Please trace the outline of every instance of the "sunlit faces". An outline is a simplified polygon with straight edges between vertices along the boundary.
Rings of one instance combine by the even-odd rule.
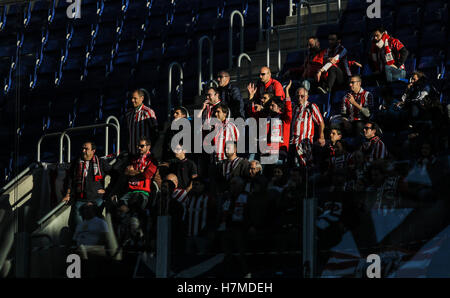
[[[376,132],[376,131],[372,126],[372,124],[368,123],[368,125],[367,123],[363,129],[364,133],[364,134],[366,138],[366,139],[370,139],[375,136]]]
[[[337,141],[342,139],[342,135],[340,134],[338,130],[334,129],[332,129],[330,133],[330,140],[333,144]]]
[[[215,112],[215,114],[216,118],[223,122],[224,120],[225,122],[226,118],[227,114],[223,111],[221,107],[218,107]]]
[[[95,153],[95,149],[92,149],[92,144],[88,142],[87,142],[83,144],[82,149],[82,157],[84,161],[91,160]]]
[[[220,88],[221,87],[225,87],[229,83],[230,79],[230,77],[228,73],[222,72],[217,75],[217,80]]]
[[[297,92],[297,97],[299,101],[299,103],[303,104],[304,103],[308,100],[308,93],[306,89],[302,88],[300,88]]]
[[[271,79],[271,74],[270,69],[266,67],[262,67],[260,70],[259,76],[262,83],[263,81],[264,85],[266,83]]]
[[[150,144],[147,144],[147,142],[143,140],[141,140],[137,146],[137,148],[140,154],[142,155],[147,154],[150,150],[150,146],[151,148]]]
[[[134,108],[139,108],[142,104],[144,100],[144,96],[139,95],[139,92],[135,91],[132,96],[131,102],[132,102]]]

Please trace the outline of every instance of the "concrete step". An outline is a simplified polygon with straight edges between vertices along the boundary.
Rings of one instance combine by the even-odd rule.
[[[323,4],[311,5],[311,19],[312,23],[316,22],[320,22],[327,21],[327,7],[325,3]],[[329,22],[336,21],[338,16],[338,7],[337,0],[329,3]],[[297,16],[294,12],[294,16],[287,16],[285,26],[293,25],[297,25]],[[308,10],[306,7],[302,7],[300,12],[301,14],[301,23],[307,22],[308,18]],[[347,5],[347,1],[341,1],[341,11],[343,11]]]

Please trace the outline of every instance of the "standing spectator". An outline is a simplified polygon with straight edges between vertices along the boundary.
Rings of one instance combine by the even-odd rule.
[[[251,190],[251,181],[257,177],[261,176],[262,174],[262,167],[261,163],[257,160],[251,160],[249,164],[249,170],[248,174],[249,178],[245,186],[245,191],[250,192]]]
[[[341,45],[341,36],[337,33],[331,33],[328,35],[329,47],[326,53],[323,58],[324,66],[317,72],[316,76],[317,82],[323,81],[318,88],[321,92],[325,94],[331,92],[336,85],[338,86],[343,84],[346,80],[346,78],[351,76],[349,65],[347,59],[347,51],[343,45]]]
[[[285,98],[285,93],[282,86],[280,82],[272,78],[270,69],[266,65],[260,69],[259,75],[260,79],[255,87],[255,83],[250,83],[247,87],[250,97],[254,97],[251,95],[253,94],[256,100],[260,100],[265,92],[273,93],[274,95],[280,97],[283,101]]]
[[[151,145],[151,141],[145,137],[141,137],[137,147],[140,154],[132,160],[130,165],[125,170],[125,174],[128,178],[128,193],[121,197],[119,201],[122,203],[122,206],[128,206],[128,200],[135,196],[139,198],[141,209],[145,209],[147,205],[151,191],[151,186],[152,180],[157,170],[157,162],[150,153]],[[121,208],[127,209],[126,207]]]
[[[72,201],[71,217],[72,227],[74,228],[83,221],[80,212],[80,208],[87,203],[91,202],[100,207],[103,203],[103,196],[105,192],[104,180],[105,176],[111,169],[108,163],[101,159],[96,154],[96,146],[94,142],[88,141],[83,144],[81,157],[72,163],[70,169],[69,169],[67,189],[66,194],[62,200],[66,202]]]
[[[226,144],[226,155],[227,159],[223,162],[223,177],[226,181],[225,184],[227,184],[232,178],[237,176],[245,179],[248,178],[249,167],[249,163],[247,159],[237,156],[237,144],[229,140]]]
[[[143,136],[147,137],[152,143],[155,143],[158,136],[158,125],[155,112],[151,108],[144,105],[144,101],[150,103],[150,98],[148,92],[144,89],[137,89],[133,92],[131,101],[134,108],[128,111],[125,116],[128,136],[127,136],[129,152],[134,155],[140,153],[137,149],[139,144],[139,138]]]
[[[358,75],[353,75],[350,80],[350,87],[351,91],[345,95],[342,100],[341,111],[342,116],[346,117],[352,124],[353,128],[353,133],[355,136],[360,134],[364,125],[363,121],[369,118],[373,110],[373,97],[370,92],[365,90],[361,87],[362,81],[361,77]]]
[[[359,149],[363,152],[366,162],[372,162],[379,159],[385,159],[388,154],[385,144],[383,143],[378,135],[379,131],[378,125],[373,122],[367,122],[363,129],[366,142],[362,144],[361,149]]]
[[[193,185],[192,189],[189,193],[186,205],[187,207],[187,214],[185,220],[185,225],[187,229],[187,234],[186,249],[187,254],[193,254],[197,253],[204,254],[208,253],[214,240],[214,231],[217,227],[217,210],[216,203],[213,197],[208,194],[205,180],[198,177],[193,179]]]
[[[77,243],[77,245],[98,246],[104,246],[106,243],[106,235],[108,232],[108,226],[105,220],[97,216],[97,207],[91,202],[89,202],[81,207],[81,213],[83,221],[78,224],[75,231],[73,238]]]
[[[218,73],[217,79],[219,84],[218,90],[221,100],[229,106],[231,112],[232,118],[245,118],[244,111],[244,104],[239,87],[235,86],[230,83],[230,74],[223,70]]]
[[[405,46],[397,39],[389,35],[382,26],[374,30],[370,55],[369,59],[371,67],[375,74],[380,74],[385,77],[387,82],[392,82],[397,80],[400,78],[405,78],[406,72],[404,64],[407,58],[409,53]]]
[[[306,166],[311,166],[312,158],[312,146],[314,135],[314,123],[318,125],[320,130],[319,143],[322,148],[325,144],[324,131],[325,124],[319,109],[316,104],[308,102],[308,92],[304,87],[300,87],[296,93],[298,97],[298,105],[295,109],[293,114],[291,130],[289,154],[289,163],[294,164],[297,157],[301,165]]]

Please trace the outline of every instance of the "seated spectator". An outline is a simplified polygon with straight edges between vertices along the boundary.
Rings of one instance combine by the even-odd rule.
[[[389,86],[384,86],[381,91],[381,97],[383,101],[381,108],[376,117],[377,121],[382,124],[385,131],[397,131],[401,129],[406,129],[406,123],[402,123],[402,120],[406,120],[403,112],[399,106],[399,101],[393,98],[393,89]]]
[[[406,72],[404,64],[407,58],[409,53],[405,46],[397,39],[389,35],[385,29],[381,27],[374,29],[370,55],[369,59],[372,70],[375,74],[379,74],[386,78],[386,82],[392,82],[406,77]]]
[[[219,96],[223,101],[225,103],[229,106],[231,113],[232,117],[236,119],[240,117],[243,118],[245,117],[244,112],[244,104],[239,87],[234,85],[230,83],[230,74],[226,71],[223,70],[218,73],[217,78],[219,85],[218,90]]]
[[[386,147],[378,135],[379,133],[379,128],[377,124],[373,122],[367,122],[363,129],[364,130],[364,134],[366,141],[362,145],[360,149],[364,155],[365,161],[370,162],[380,159],[384,159],[387,158],[388,154]]]
[[[193,179],[192,190],[189,192],[186,204],[187,208],[187,213],[185,219],[185,226],[187,229],[187,233],[186,250],[187,254],[205,254],[210,251],[214,238],[214,232],[217,227],[217,208],[215,199],[207,191],[207,184],[206,180],[197,177]]]
[[[203,103],[202,108],[195,116],[198,118],[202,118],[203,129],[205,130],[209,130],[211,129],[210,125],[211,117],[212,119],[215,115],[215,111],[218,106],[218,104],[222,102],[222,101],[219,97],[219,92],[217,88],[213,87],[208,87],[206,95],[206,99]]]
[[[341,39],[340,34],[336,33],[331,33],[328,35],[329,47],[323,58],[323,66],[316,74],[316,79],[320,84],[318,88],[323,94],[329,93],[333,91],[333,88],[340,86],[347,81],[347,78],[351,76],[349,65],[347,59],[347,51],[345,47],[341,44]]]
[[[272,176],[267,188],[269,190],[274,190],[280,193],[282,192],[287,183],[286,178],[284,172],[283,166],[279,165],[276,165],[272,170]]]
[[[317,37],[311,36],[308,40],[308,52],[305,59],[304,63],[301,67],[289,69],[284,75],[284,77],[289,77],[292,79],[296,79],[294,76],[298,73],[300,73],[300,77],[299,77],[302,82],[302,86],[312,93],[317,87],[317,74],[323,66],[324,62],[324,57],[327,51],[326,49],[321,50],[319,41]]]
[[[261,176],[263,173],[263,169],[261,163],[257,160],[252,160],[251,162],[250,160],[248,171],[248,178],[245,185],[245,191],[250,192],[251,190],[251,181],[257,177]]]
[[[223,162],[222,169],[223,176],[226,185],[234,177],[240,177],[244,179],[248,178],[249,174],[249,162],[247,159],[243,158],[237,156],[237,146],[236,142],[228,141],[226,144],[226,155],[227,159]]]
[[[419,71],[415,71],[410,78],[410,82],[407,87],[403,94],[401,100],[403,100],[396,105],[402,107],[408,111],[409,119],[416,119],[424,114],[425,106],[428,104],[427,99],[431,92],[431,88],[424,73]]]
[[[91,201],[81,207],[81,214],[83,221],[78,224],[75,230],[73,238],[76,241],[77,245],[94,246],[104,246],[106,243],[106,235],[109,231],[108,226],[105,220],[97,216],[97,208]]]
[[[184,149],[179,145],[178,145],[175,152],[175,159],[169,160],[169,170],[171,173],[175,173],[178,179],[178,185],[179,187],[189,192],[192,187],[192,179],[198,176],[196,163],[186,157],[186,153]]]
[[[358,75],[353,75],[350,79],[350,87],[351,91],[345,95],[342,100],[341,111],[341,115],[345,117],[352,123],[353,129],[353,134],[356,136],[360,134],[365,121],[369,119],[372,114],[374,110],[373,101],[373,97],[370,92],[365,90],[361,87],[362,81],[361,77]]]
[[[164,138],[163,146],[162,159],[163,161],[167,161],[171,159],[175,158],[174,153],[172,150],[171,143],[172,139],[177,133],[181,131],[181,127],[180,130],[172,130],[171,127],[173,121],[175,124],[177,120],[182,119],[187,119],[189,114],[187,109],[185,107],[179,106],[175,108],[173,110],[173,118],[172,122],[171,122],[168,122],[168,126],[165,131]]]
[[[177,175],[170,173],[165,178],[165,180],[167,180],[171,181],[174,185],[174,189],[171,193],[172,195],[172,199],[174,199],[183,206],[184,210],[183,215],[183,220],[185,216],[186,201],[188,192],[187,190],[180,187],[179,186]]]

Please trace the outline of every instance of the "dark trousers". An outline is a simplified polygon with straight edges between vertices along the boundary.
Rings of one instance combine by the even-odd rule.
[[[332,88],[336,85],[339,86],[343,84],[345,79],[344,74],[340,68],[333,66],[329,68],[328,72],[328,76],[326,82],[324,82],[324,87],[328,87],[328,88],[331,93]]]

